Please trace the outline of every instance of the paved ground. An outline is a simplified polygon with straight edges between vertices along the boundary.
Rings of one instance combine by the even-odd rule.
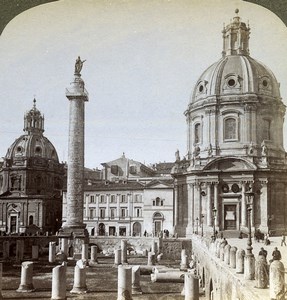
[[[253,250],[252,250],[255,256],[256,259],[257,257],[261,247],[263,247],[268,252],[267,257],[267,261],[271,260],[272,258],[272,253],[275,247],[277,247],[280,251],[282,256],[282,260],[281,260],[285,267],[286,270],[287,266],[287,246],[281,246],[281,237],[270,237],[270,245],[264,245],[264,242],[260,241],[261,242],[257,242],[252,239],[252,244]],[[239,250],[239,248],[246,249],[247,245],[247,238],[242,239],[234,238],[228,238],[227,236],[227,242],[232,246],[236,246]]]
[[[117,299],[117,268],[113,268],[113,258],[100,256],[98,265],[94,267],[89,267],[87,271],[87,284],[89,291],[87,294],[81,295],[70,294],[69,292],[72,288],[73,280],[74,267],[69,266],[67,276],[67,299],[85,299],[108,300]],[[43,257],[39,262],[35,262],[34,267],[34,274],[33,278],[36,291],[32,293],[17,293],[16,291],[20,284],[21,266],[8,263],[3,263],[2,294],[4,299],[51,299],[52,270],[53,266],[46,264],[44,259],[48,259]],[[141,278],[142,295],[133,295],[134,300],[142,299],[151,300],[170,300],[185,299],[181,294],[183,283],[152,283],[150,280],[150,275],[142,275]],[[270,237],[271,244],[266,246],[261,242],[257,242],[253,241],[253,252],[256,258],[262,245],[268,252],[267,260],[272,259],[272,252],[275,246],[281,251],[283,263],[287,269],[287,246],[280,246],[280,237]],[[231,246],[235,246],[239,248],[246,249],[247,238],[242,239],[227,237],[228,242]],[[141,265],[146,264],[148,258],[144,257],[129,257],[129,263],[132,265]],[[178,268],[180,261],[162,261],[162,264]],[[267,297],[270,291],[266,290],[257,291]],[[249,285],[252,289],[254,285],[252,280]],[[206,299],[201,294],[200,300]],[[239,276],[240,280],[244,276]],[[287,275],[285,278],[287,284]]]
[[[72,289],[74,268],[71,266],[68,267],[67,280],[67,299],[85,299],[108,300],[117,299],[117,268],[113,267],[113,258],[105,257],[99,257],[99,262],[97,266],[87,268],[87,285],[89,290],[87,294],[77,295],[68,293]],[[34,264],[34,272],[33,281],[36,291],[32,293],[19,293],[15,291],[19,286],[21,269],[20,265],[3,264],[3,283],[2,294],[5,299],[51,299],[52,271],[53,266],[49,266],[41,261]],[[150,275],[141,275],[141,286],[143,293],[142,295],[133,295],[134,300],[140,299],[153,300],[171,300],[184,299],[184,297],[180,295],[183,288],[183,283],[152,283],[150,279]],[[128,257],[129,264],[136,265],[146,264],[148,258],[144,257]],[[180,262],[163,261],[164,264],[171,266],[178,267]],[[200,300],[205,298],[201,295]]]

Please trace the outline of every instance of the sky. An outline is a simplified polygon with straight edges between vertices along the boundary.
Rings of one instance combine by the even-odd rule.
[[[73,79],[75,59],[79,56],[86,60],[81,73],[90,99],[85,105],[85,166],[91,168],[101,167],[101,163],[117,159],[124,153],[126,157],[148,164],[162,162],[175,161],[175,153],[178,148],[182,158],[187,153],[186,124],[184,112],[187,108],[195,83],[205,69],[221,58],[223,24],[227,25],[234,16],[237,7],[242,21],[248,23],[251,29],[250,44],[250,55],[270,68],[281,85],[281,96],[287,105],[287,27],[275,14],[261,6],[237,0],[96,0],[63,0],[38,6],[21,13],[9,22],[0,37],[0,86],[1,90],[0,123],[0,157],[4,157],[9,146],[23,133],[24,113],[32,108],[34,96],[37,101],[37,107],[45,117],[45,135],[56,147],[60,161],[68,161],[68,136],[69,102],[64,93]],[[285,150],[287,143],[287,124],[284,128]]]

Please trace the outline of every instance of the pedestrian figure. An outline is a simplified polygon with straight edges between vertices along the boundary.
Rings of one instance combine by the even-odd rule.
[[[272,251],[272,256],[273,260],[271,261],[277,260],[281,260],[281,252],[277,249],[279,248],[275,247],[273,253]]]
[[[281,242],[281,246],[283,246],[283,243],[286,247],[286,239],[284,234],[282,234]]]
[[[220,244],[221,245],[219,246],[224,248],[228,243],[226,239],[227,238],[223,238],[223,239]]]
[[[258,255],[260,256],[264,256],[266,259],[267,255],[267,250],[265,250],[262,246],[261,248]]]
[[[264,239],[264,243],[265,245],[269,245],[270,244],[269,235],[270,234],[265,234]]]

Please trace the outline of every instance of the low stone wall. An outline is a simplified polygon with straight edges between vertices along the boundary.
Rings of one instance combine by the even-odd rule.
[[[216,257],[211,249],[212,247],[209,239],[202,238],[195,235],[192,239],[192,248],[197,266],[197,270],[202,286],[204,286],[206,299],[211,300],[232,300],[236,299],[249,300],[249,299],[256,300],[268,299],[269,293],[270,292],[266,291],[266,299],[263,294],[258,292],[259,289],[254,288],[255,284],[255,280],[245,280],[243,274],[237,274],[235,269],[233,269],[223,261]]]
[[[12,259],[14,255],[15,257],[16,251],[16,241],[19,240],[23,240],[24,242],[24,254],[27,255],[31,255],[32,251],[32,246],[34,245],[38,245],[39,247],[39,253],[42,254],[48,254],[48,252],[49,242],[53,241],[57,243],[58,241],[58,237],[56,236],[1,236],[0,239],[0,257],[4,256],[3,255],[3,247],[4,241],[9,241],[9,248],[10,256]]]
[[[95,244],[105,253],[114,253],[114,248],[120,248],[122,238],[123,239],[127,240],[128,248],[138,254],[142,254],[144,250],[150,251],[153,247],[153,243],[156,242],[158,247],[158,253],[163,253],[163,259],[167,259],[180,260],[181,256],[181,250],[186,249],[187,254],[190,255],[191,253],[191,240],[183,239],[178,239],[174,238],[168,239],[148,237],[140,237],[142,238],[134,237],[110,237],[102,236],[104,237],[97,236],[99,237],[90,237],[90,244]]]
[[[142,255],[144,250],[151,251],[155,242],[157,245],[157,254],[163,253],[163,259],[181,260],[181,250],[186,248],[186,253],[189,257],[191,254],[191,239],[173,238],[142,237],[141,238],[135,237],[116,237],[98,236],[96,237],[90,237],[90,246],[97,245],[100,251],[103,251],[104,254],[113,254],[115,248],[120,248],[122,239],[127,240],[127,247],[131,254],[135,254]],[[28,257],[32,252],[32,245],[39,245],[39,253],[48,255],[49,242],[55,242],[58,244],[59,240],[59,236],[2,236],[0,239],[0,253],[3,253],[3,245],[4,241],[9,241],[10,257],[15,256],[16,250],[16,240],[24,240],[24,252]]]

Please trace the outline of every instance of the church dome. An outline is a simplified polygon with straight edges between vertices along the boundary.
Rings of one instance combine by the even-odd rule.
[[[271,97],[280,100],[280,95],[279,84],[271,70],[269,70],[266,66],[247,55],[227,55],[212,65],[203,72],[196,84],[192,97],[191,102],[195,102],[201,99],[210,97],[211,96],[222,96],[254,94]]]
[[[8,150],[5,159],[16,159],[31,157],[36,157],[45,159],[52,160],[57,163],[59,162],[58,156],[55,148],[51,142],[43,135],[44,129],[44,116],[42,116],[40,111],[36,107],[36,101],[34,98],[34,104],[32,109],[25,114],[24,121],[24,129],[23,129],[25,133],[15,140]]]
[[[241,95],[257,95],[258,97],[271,98],[280,101],[280,97],[279,84],[271,70],[261,63],[249,56],[249,41],[250,27],[243,23],[238,15],[238,10],[236,10],[236,15],[231,23],[223,29],[223,45],[222,58],[204,71],[196,83],[190,102],[194,103],[200,100],[210,97],[220,96],[224,98]]]

